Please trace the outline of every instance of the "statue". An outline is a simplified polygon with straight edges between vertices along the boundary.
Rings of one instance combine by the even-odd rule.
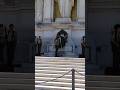
[[[68,35],[68,33],[62,29],[63,30],[60,30],[57,34],[57,35],[55,39],[55,57],[59,56],[58,55],[58,51],[60,48],[64,48],[67,41]]]
[[[54,0],[58,3],[59,9],[59,10],[61,17],[68,18],[71,16],[72,9],[74,6],[74,0]]]

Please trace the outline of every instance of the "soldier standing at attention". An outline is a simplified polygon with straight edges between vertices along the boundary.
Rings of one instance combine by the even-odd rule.
[[[8,29],[7,36],[7,64],[10,66],[14,65],[13,64],[15,51],[17,40],[17,34],[15,30],[15,28],[13,24],[10,24]]]
[[[86,48],[85,36],[83,36],[81,42],[82,40],[81,44],[82,50],[82,58],[85,58],[85,46]]]
[[[41,53],[42,41],[41,36],[39,36],[38,40],[37,44],[38,42],[38,54],[40,57]]]

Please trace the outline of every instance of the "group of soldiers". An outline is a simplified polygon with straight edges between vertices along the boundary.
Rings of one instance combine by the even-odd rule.
[[[9,24],[9,25],[7,28],[4,24],[0,24],[0,62],[1,64],[7,64],[8,66],[12,66],[13,64],[14,58],[15,50],[17,39],[17,34],[15,30],[15,28],[13,24]],[[7,60],[7,62],[5,63],[5,57]]]

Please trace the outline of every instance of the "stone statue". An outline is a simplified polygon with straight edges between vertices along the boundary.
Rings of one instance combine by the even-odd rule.
[[[74,5],[74,0],[54,0],[58,3],[61,16],[61,17],[68,18],[71,16],[72,8]]]
[[[55,39],[55,57],[59,56],[58,55],[58,49],[63,48],[64,48],[67,42],[68,34],[67,32],[62,29],[63,30],[60,30],[57,34],[56,38]]]

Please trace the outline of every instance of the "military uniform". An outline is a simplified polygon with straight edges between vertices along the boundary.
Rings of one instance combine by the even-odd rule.
[[[12,65],[13,64],[15,51],[17,40],[17,35],[15,30],[13,30],[9,29],[7,35],[7,58],[8,56],[7,63],[8,65]]]
[[[37,48],[38,54],[40,57],[41,53],[42,41],[40,35],[38,39],[37,37]]]

